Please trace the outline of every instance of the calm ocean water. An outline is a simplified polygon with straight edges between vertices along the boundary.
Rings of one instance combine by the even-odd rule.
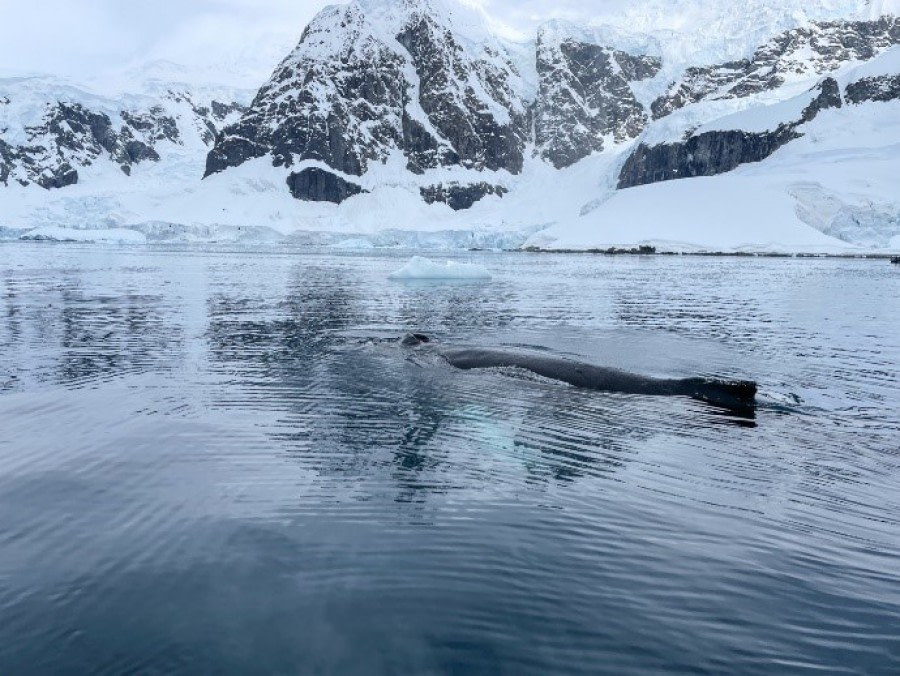
[[[495,280],[476,284],[397,283],[387,279],[410,255],[135,248],[10,244],[0,246],[0,674],[123,673],[398,674],[486,673],[898,674],[900,664],[900,270],[882,261],[467,254],[456,258],[488,266]],[[412,328],[454,343],[527,346],[658,376],[726,375],[757,379],[763,392],[756,420],[734,419],[697,401],[587,392],[511,372],[458,372],[439,362],[411,358],[394,340]]]

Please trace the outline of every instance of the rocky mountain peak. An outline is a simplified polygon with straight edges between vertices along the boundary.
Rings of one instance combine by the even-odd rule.
[[[662,60],[656,56],[631,53],[608,46],[600,38],[576,27],[555,22],[540,30],[537,40],[536,59],[539,82],[539,93],[535,106],[535,142],[540,156],[558,168],[569,166],[594,152],[602,151],[607,143],[621,143],[637,137],[647,125],[649,117],[636,96],[631,84],[657,76],[662,66]]]
[[[238,123],[224,130],[207,162],[207,176],[251,159],[269,155],[277,166],[291,166],[304,161],[318,162],[346,175],[363,175],[372,162],[384,161],[396,150],[406,155],[409,170],[418,173],[440,166],[460,166],[477,170],[501,170],[517,173],[522,169],[527,131],[527,106],[518,93],[516,69],[497,40],[485,39],[475,48],[468,40],[479,35],[470,16],[459,22],[450,5],[439,0],[358,0],[348,5],[326,9],[308,26],[298,46],[262,88],[247,113]]]
[[[156,70],[141,72],[154,86],[139,97],[99,98],[66,89],[53,90],[37,108],[19,85],[0,82],[0,183],[36,183],[48,188],[65,187],[110,165],[117,178],[140,164],[166,161],[171,154],[205,159],[205,177],[254,161],[274,166],[290,194],[299,200],[336,202],[377,191],[377,185],[405,186],[425,200],[464,209],[485,197],[507,195],[528,161],[540,161],[562,170],[594,154],[635,147],[619,186],[726,171],[744,162],[766,157],[801,134],[806,114],[785,117],[778,126],[746,134],[742,127],[707,129],[704,125],[725,115],[787,99],[800,93],[822,109],[843,102],[894,100],[898,86],[891,72],[840,84],[839,96],[808,97],[811,85],[857,61],[869,61],[900,41],[900,21],[871,6],[872,15],[850,12],[844,20],[810,18],[841,15],[812,9],[856,5],[858,0],[814,0],[796,17],[773,0],[750,0],[747,11],[690,0],[653,0],[630,9],[633,23],[591,28],[560,21],[546,23],[531,42],[513,44],[494,35],[485,14],[460,0],[355,0],[324,9],[305,29],[298,44],[278,65],[247,108],[189,87],[163,86]],[[665,31],[665,8],[691,20],[688,32],[699,30],[698,16],[710,22],[709,33],[730,26],[719,42],[741,43],[722,58],[705,43],[688,50],[685,36],[672,37]],[[759,24],[752,36],[732,39],[750,20]],[[19,123],[28,108],[28,124]]]
[[[748,58],[710,66],[697,66],[688,68],[679,80],[672,83],[667,92],[652,104],[653,117],[659,119],[687,105],[704,100],[743,98],[780,88],[790,81],[829,73],[852,61],[867,61],[900,42],[900,18],[893,16],[881,16],[870,21],[836,21],[816,22],[780,33],[761,46]]]
[[[163,148],[184,147],[186,137],[200,146],[212,145],[219,128],[234,120],[244,107],[232,102],[225,103],[214,100],[195,102],[190,93],[168,90],[158,98],[137,97],[121,101],[78,89],[49,76],[1,80],[0,115],[0,182],[8,186],[11,181],[23,186],[35,184],[48,189],[65,187],[79,182],[82,174],[89,168],[103,170],[104,165],[112,165],[129,177],[137,165],[147,162],[160,162]]]
[[[538,155],[558,167],[570,165],[610,143],[620,143],[638,136],[650,118],[630,84],[655,76],[662,64],[658,57],[612,48],[555,23],[542,32],[532,50],[527,70],[536,73],[537,83],[527,82],[520,52],[491,34],[481,13],[451,0],[358,0],[325,10],[308,26],[294,52],[280,65],[241,120],[223,131],[207,161],[207,176],[267,155],[276,166],[292,167],[312,162],[348,176],[363,176],[374,163],[384,162],[397,150],[406,158],[408,171],[419,174],[441,167],[519,173],[524,166],[526,147],[536,143]]]

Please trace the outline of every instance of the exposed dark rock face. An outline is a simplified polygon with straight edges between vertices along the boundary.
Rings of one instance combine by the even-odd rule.
[[[357,45],[348,42],[346,49],[332,60],[322,61],[301,54],[299,59],[287,59],[262,89],[240,121],[224,129],[207,159],[206,176],[240,164],[250,159],[271,155],[275,166],[290,166],[301,160],[319,160],[345,174],[361,175],[368,160],[385,157],[388,151],[401,137],[397,112],[402,111],[404,98],[402,59],[374,40],[361,36],[362,26],[349,23],[345,29],[361,40]],[[312,24],[304,35],[301,44],[327,39]]]
[[[5,187],[8,183],[12,169],[14,158],[15,160],[12,147],[7,143],[0,138],[0,181]]]
[[[456,211],[469,209],[476,203],[489,195],[496,195],[501,197],[509,191],[502,186],[480,182],[473,184],[462,184],[458,183],[440,184],[421,188],[420,192],[425,202],[429,204],[433,204],[438,202],[446,204]]]
[[[406,156],[409,170],[417,173],[439,166],[459,165],[478,170],[521,171],[528,132],[526,105],[518,98],[510,81],[517,76],[511,61],[491,46],[473,54],[462,46],[452,31],[433,18],[427,0],[404,4],[405,15],[397,35],[383,36],[374,29],[363,8],[355,4],[326,10],[307,29],[294,53],[281,64],[240,121],[224,130],[207,160],[207,176],[257,157],[270,156],[276,166],[290,166],[301,160],[318,160],[347,175],[362,175],[373,161],[384,161],[392,151],[399,150]]]
[[[843,104],[838,82],[832,78],[826,78],[812,91],[817,93],[810,103],[803,111],[799,120],[786,121],[773,130],[757,133],[740,130],[711,131],[690,136],[684,142],[651,146],[640,144],[627,160],[620,174],[618,185],[620,189],[664,181],[703,176],[712,176],[728,172],[744,164],[762,161],[786,144],[802,135],[797,130],[801,125],[811,121],[822,111],[831,108],[840,108]]]
[[[79,182],[79,169],[103,162],[114,162],[125,175],[131,175],[133,168],[144,162],[159,162],[158,146],[163,143],[182,145],[184,125],[193,125],[211,143],[218,128],[234,117],[235,106],[231,104],[214,104],[213,109],[194,106],[187,94],[177,94],[170,91],[166,98],[177,103],[187,100],[195,114],[176,118],[161,105],[155,105],[145,110],[121,110],[115,122],[106,112],[98,112],[81,103],[61,100],[46,103],[41,120],[19,131],[26,141],[15,145],[0,139],[0,182],[7,186],[12,179],[23,185],[34,183],[48,189],[62,188]],[[214,122],[219,116],[223,116],[217,127]],[[11,95],[4,95],[4,100],[9,101]],[[0,129],[0,136],[9,130]],[[29,95],[27,91],[19,95]]]
[[[67,163],[55,167],[52,172],[47,172],[38,177],[36,181],[40,186],[46,189],[56,189],[65,187],[71,185],[77,184],[79,178],[78,172]]]
[[[801,118],[794,126],[798,126],[803,123],[809,122],[816,118],[821,111],[833,108],[842,108],[843,102],[839,84],[834,78],[828,77],[823,80],[813,91],[818,91],[819,93],[801,114]]]
[[[430,11],[427,0],[402,3],[406,16],[392,41],[374,31],[364,10],[355,4],[325,12],[308,27],[296,51],[282,63],[239,122],[225,129],[208,157],[206,176],[259,157],[270,156],[275,166],[290,166],[301,160],[318,160],[347,175],[362,175],[372,162],[383,161],[394,150],[403,152],[409,171],[419,174],[439,166],[460,166],[476,170],[521,172],[526,144],[536,141],[540,155],[558,167],[568,166],[603,147],[605,137],[620,143],[640,135],[650,117],[631,90],[631,84],[655,76],[661,68],[661,60],[542,33],[536,56],[540,81],[538,100],[530,105],[521,99],[513,84],[520,75],[501,47],[489,46],[472,55],[449,26],[441,24]]]
[[[144,161],[159,161],[159,155],[151,145],[158,140],[172,135],[177,142],[177,127],[172,119],[164,116],[161,108],[145,115],[123,113],[124,125],[116,130],[107,114],[93,112],[82,105],[61,102],[51,105],[41,125],[25,128],[32,145],[18,148],[16,153],[25,174],[24,181],[36,183],[47,189],[61,188],[78,182],[78,173],[74,166],[89,166],[103,156],[114,162],[127,174],[133,166]]]
[[[217,135],[224,127],[233,122],[246,111],[246,107],[237,103],[224,103],[214,100],[208,105],[200,105],[194,102],[190,94],[186,92],[176,92],[169,89],[168,98],[177,103],[186,102],[191,108],[194,118],[194,125],[201,135],[201,139],[205,145],[210,146],[214,144]]]
[[[407,151],[407,169],[413,173],[421,175],[428,169],[443,165],[458,163],[459,158],[455,151],[440,143],[424,126],[421,122],[410,118],[408,114],[404,113],[402,122],[403,144]]]
[[[648,124],[648,115],[631,90],[631,83],[650,78],[658,73],[662,64],[658,58],[647,56],[636,56],[620,51],[567,38],[560,40],[553,32],[543,31],[538,35],[537,52],[537,68],[539,79],[539,93],[535,108],[534,124],[535,140],[540,156],[558,168],[570,166],[592,153],[604,150],[604,136],[620,143],[638,136]]]
[[[359,185],[350,182],[330,172],[317,168],[307,168],[299,172],[291,173],[287,180],[288,186],[293,197],[304,201],[341,203],[352,196],[365,192]]]
[[[167,140],[177,144],[180,140],[180,133],[176,121],[171,117],[165,115],[162,106],[155,106],[146,113],[132,113],[124,110],[121,114],[126,124],[130,129],[142,134],[148,143]]]
[[[900,17],[885,17],[876,21],[862,22],[847,22],[843,21],[823,22],[785,32],[758,49],[752,58],[706,67],[695,67],[688,69],[680,80],[673,83],[666,94],[655,101],[651,106],[654,119],[659,119],[687,105],[707,98],[716,99],[739,98],[780,87],[784,83],[786,74],[823,74],[832,71],[853,60],[868,60],[894,45],[900,44]]]
[[[173,119],[163,116],[161,107],[145,115],[124,113],[123,118],[126,124],[116,131],[108,115],[91,112],[79,104],[59,103],[50,113],[43,126],[29,129],[32,139],[51,137],[57,153],[72,159],[80,158],[83,164],[88,165],[105,153],[125,171],[130,172],[132,166],[143,161],[159,161],[159,156],[151,144],[158,140],[172,136],[171,140],[178,141],[177,126]],[[71,172],[62,172],[68,177],[59,181],[37,182],[46,187],[62,187],[71,184]],[[77,171],[74,178],[77,183]]]
[[[226,121],[230,115],[237,113],[242,113],[246,110],[245,106],[235,103],[224,103],[214,100],[210,103],[210,112],[213,118],[220,122]]]
[[[848,102],[854,104],[862,103],[867,101],[880,102],[886,102],[900,99],[900,74],[892,76],[884,76],[864,78],[847,86],[845,93]]]
[[[690,138],[686,142],[651,146],[641,144],[627,160],[621,172],[618,187],[622,189],[652,183],[685,178],[716,175],[730,171],[743,164],[762,161],[786,143],[798,137],[790,124],[771,132],[753,133],[737,130],[707,132]]]
[[[525,107],[517,98],[509,82],[512,66],[508,62],[505,68],[496,66],[500,54],[488,51],[485,59],[469,61],[462,46],[451,32],[426,15],[418,15],[397,37],[398,42],[408,51],[420,80],[419,103],[441,138],[448,142],[453,151],[448,157],[450,163],[470,168],[492,170],[506,169],[513,173],[520,173],[524,160],[523,152],[527,134]],[[489,101],[478,95],[469,80],[473,76],[490,96]],[[498,115],[491,109],[499,106],[503,112]]]

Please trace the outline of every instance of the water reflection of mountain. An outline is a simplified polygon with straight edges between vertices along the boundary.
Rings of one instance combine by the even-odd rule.
[[[392,285],[375,296],[364,275],[347,266],[296,267],[283,300],[248,297],[234,286],[209,298],[207,339],[212,370],[228,378],[227,400],[221,406],[257,407],[278,421],[266,433],[299,463],[325,480],[341,483],[349,496],[365,477],[368,491],[379,485],[399,502],[418,503],[453,491],[506,484],[538,488],[550,482],[568,484],[584,477],[610,477],[627,464],[634,448],[663,431],[669,411],[686,407],[671,401],[584,392],[564,385],[495,373],[460,373],[440,360],[413,361],[394,341],[384,336],[369,343],[364,339],[366,326],[436,327],[474,341],[483,329],[504,326],[518,315],[516,296],[488,292],[477,286],[448,287]]]
[[[207,305],[210,323],[208,334],[213,360],[219,363],[231,362],[249,365],[277,357],[279,364],[304,362],[342,340],[341,331],[362,326],[403,326],[411,328],[426,328],[431,332],[472,330],[508,325],[516,315],[513,303],[517,300],[509,294],[477,286],[386,284],[379,278],[377,290],[365,271],[346,264],[312,266],[304,264],[295,266],[283,300],[249,297],[234,287],[211,296]]]
[[[268,435],[300,463],[329,481],[344,482],[349,493],[363,476],[368,486],[379,485],[372,477],[383,476],[382,488],[400,502],[417,503],[457,490],[507,483],[517,484],[524,475],[535,488],[547,480],[572,481],[586,474],[603,475],[615,470],[626,455],[630,433],[608,409],[609,435],[598,440],[596,430],[604,423],[601,409],[588,427],[570,407],[573,399],[590,400],[561,386],[516,381],[501,375],[462,374],[442,362],[416,364],[396,343],[361,344],[336,338],[335,331],[359,321],[346,294],[330,299],[315,293],[292,298],[297,315],[268,318],[219,297],[212,305],[209,338],[220,369],[244,379],[231,387],[246,387],[246,404],[278,409],[279,423]]]
[[[757,342],[773,320],[770,314],[765,311],[758,299],[723,294],[718,296],[708,294],[709,287],[704,285],[702,291],[692,292],[689,286],[674,288],[664,285],[643,285],[630,287],[623,285],[616,292],[616,316],[620,325],[655,331],[663,331],[711,339],[727,340],[731,345],[750,344]]]
[[[245,297],[237,289],[211,296],[208,301],[209,326],[207,336],[213,363],[230,367],[261,368],[273,375],[283,376],[288,369],[294,377],[308,376],[304,366],[310,366],[326,349],[335,332],[352,325],[360,320],[360,301],[347,281],[334,271],[304,270],[308,273],[292,283],[285,299],[281,301]]]
[[[2,351],[19,372],[40,381],[53,381],[69,386],[82,386],[97,381],[110,380],[130,374],[173,368],[180,360],[184,334],[162,296],[125,291],[120,293],[96,293],[85,289],[76,273],[70,273],[59,279],[24,280],[25,291],[20,290],[16,279],[6,276],[4,299],[6,320],[0,338]]]
[[[230,388],[228,405],[234,405],[235,387],[244,389],[245,404],[277,411],[280,421],[269,435],[297,459],[325,477],[352,479],[370,472],[381,472],[389,479],[399,501],[418,502],[431,495],[471,486],[473,477],[487,484],[511,468],[497,463],[492,454],[507,453],[517,472],[533,475],[565,480],[577,478],[598,456],[586,448],[598,441],[583,428],[566,440],[564,430],[571,414],[565,411],[566,388],[516,382],[504,377],[471,378],[440,363],[416,364],[395,343],[360,344],[359,338],[346,338],[347,330],[369,325],[399,325],[452,328],[457,331],[503,325],[515,317],[514,298],[487,292],[478,286],[448,287],[395,285],[387,297],[373,298],[350,268],[297,268],[283,300],[248,298],[233,288],[209,298],[207,338],[213,370],[235,379]],[[611,438],[600,442],[609,453],[603,462],[614,468],[618,442]],[[491,426],[500,420],[503,439],[492,438]],[[619,428],[616,438],[628,438]]]

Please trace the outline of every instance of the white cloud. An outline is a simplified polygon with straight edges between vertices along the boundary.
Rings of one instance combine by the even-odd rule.
[[[164,59],[192,65],[241,62],[252,69],[255,61],[271,67],[298,39],[307,23],[325,6],[348,0],[0,0],[0,71],[9,72],[35,71],[82,75],[146,59]],[[584,19],[607,12],[632,0],[461,0],[467,4],[481,7],[492,17],[492,22],[508,37],[524,37],[539,22],[548,18]]]
[[[192,65],[233,61],[235,53],[247,59],[271,60],[266,49],[290,49],[308,22],[323,6],[334,3],[324,0],[0,0],[0,72],[50,72],[81,76],[149,59],[169,59]]]
[[[0,73],[49,72],[80,76],[154,59],[166,59],[194,66],[214,66],[256,77],[273,67],[295,44],[308,21],[326,5],[347,0],[0,0]],[[792,20],[850,11],[865,4],[866,0],[660,0],[460,0],[483,9],[505,36],[525,37],[538,23],[554,17],[584,24],[609,23],[631,30],[674,29],[691,22],[699,36],[708,38],[711,33],[732,27],[733,35],[722,34],[722,43],[765,23],[756,12],[782,15]],[[892,4],[900,0],[876,0]]]

